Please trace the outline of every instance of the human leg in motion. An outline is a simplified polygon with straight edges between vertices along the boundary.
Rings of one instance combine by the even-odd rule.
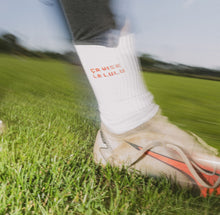
[[[97,99],[99,108],[101,121],[108,129],[117,134],[125,132],[136,127],[152,118],[158,110],[158,106],[154,104],[152,95],[147,91],[142,79],[134,48],[133,35],[127,33],[122,36],[121,27],[116,22],[112,13],[111,13],[108,0],[100,1],[71,1],[63,0],[64,10],[66,7],[66,15],[69,21],[69,24],[73,32],[74,37],[75,47],[94,92]]]
[[[157,176],[165,175],[185,185],[195,185],[201,188],[203,195],[206,195],[207,190],[211,192],[218,187],[217,191],[220,195],[220,162],[218,157],[214,156],[211,150],[209,150],[205,143],[195,136],[188,134],[169,122],[166,117],[161,115],[158,107],[154,102],[151,94],[146,88],[142,79],[135,51],[132,33],[123,32],[122,26],[118,25],[113,14],[110,9],[109,0],[62,0],[64,10],[74,37],[75,46],[87,76],[94,91],[98,103],[102,125],[100,130],[97,135],[96,142],[94,148],[94,156],[96,163],[101,162],[104,166],[107,163],[117,166],[125,165],[132,169],[136,169],[145,174]]]

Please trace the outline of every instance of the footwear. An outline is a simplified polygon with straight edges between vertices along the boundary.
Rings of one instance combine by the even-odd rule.
[[[3,123],[1,119],[0,121],[0,134],[2,134],[4,132],[5,128],[4,124]]]
[[[94,158],[96,163],[100,163],[104,166],[108,163],[113,166],[121,167],[124,166],[128,167],[130,171],[136,170],[145,175],[156,176],[165,176],[185,187],[198,187],[200,190],[202,195],[205,196],[214,192],[214,191],[220,196],[220,158],[216,156],[216,149],[209,146],[196,135],[187,133],[169,122],[167,118],[158,113],[156,116],[146,123],[130,131],[120,135],[112,134],[103,124],[98,132],[94,148]]]

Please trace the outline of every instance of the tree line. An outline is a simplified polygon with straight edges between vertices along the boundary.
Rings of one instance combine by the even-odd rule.
[[[10,33],[5,33],[1,35],[0,36],[0,53],[11,54],[23,56],[41,58],[50,58],[65,61],[72,63],[79,64],[79,61],[77,55],[76,57],[76,53],[71,52],[67,52],[63,53],[63,54],[51,51],[46,51],[32,50],[28,49],[20,44],[19,39],[18,37]]]
[[[151,56],[147,54],[142,54],[144,55],[140,56],[140,61],[143,71],[148,72],[160,73],[167,74],[182,76],[199,78],[204,79],[206,79],[220,81],[220,70],[211,69],[202,67],[198,67],[181,64],[174,64],[165,62],[155,59]]]
[[[156,59],[148,54],[144,54],[139,57],[142,68],[144,72],[148,72],[168,74],[183,76],[200,78],[205,79],[216,80],[220,81],[220,70],[217,70],[200,67],[195,67],[182,64],[174,64],[161,61]],[[50,58],[64,61],[68,62],[72,64],[79,65],[80,61],[76,53],[72,52],[67,52],[62,54],[60,53],[49,51],[44,51],[30,50],[24,47],[19,43],[19,38],[14,35],[9,33],[5,33],[0,36],[0,53],[12,54],[30,57],[43,58]]]

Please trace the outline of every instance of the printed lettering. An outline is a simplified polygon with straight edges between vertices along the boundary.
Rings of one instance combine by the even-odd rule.
[[[89,70],[93,73],[95,73],[95,69],[93,68]]]
[[[113,72],[109,72],[108,74],[109,76],[113,76],[114,75]]]
[[[99,67],[91,68],[90,70],[93,74],[93,78],[97,79],[98,78],[108,78],[116,75],[120,75],[121,73],[125,73],[125,69],[122,68],[120,64],[114,64],[112,65]]]

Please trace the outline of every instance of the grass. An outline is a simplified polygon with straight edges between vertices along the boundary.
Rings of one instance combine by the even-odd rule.
[[[166,179],[160,179],[149,178],[115,168],[108,167],[104,169],[94,164],[92,154],[93,143],[99,126],[99,119],[95,99],[84,74],[80,68],[52,60],[40,60],[1,55],[0,60],[0,118],[7,124],[7,130],[0,138],[1,149],[0,156],[0,214],[113,214],[191,214],[214,214],[220,214],[220,198],[213,196],[206,198],[195,196],[188,190],[183,190],[170,184]],[[184,128],[189,129],[198,134],[212,145],[220,149],[219,142],[219,98],[220,86],[219,82],[147,73],[143,76],[147,80],[149,89],[154,93],[156,101],[160,104],[165,114],[169,116],[172,121]]]
[[[154,94],[156,102],[160,105],[165,115],[169,116],[169,119],[179,126],[187,130],[189,130],[195,133],[204,139],[206,142],[215,147],[220,151],[220,92],[220,81],[214,81],[199,79],[158,74],[146,73],[145,72],[144,77],[147,82],[149,90]]]

